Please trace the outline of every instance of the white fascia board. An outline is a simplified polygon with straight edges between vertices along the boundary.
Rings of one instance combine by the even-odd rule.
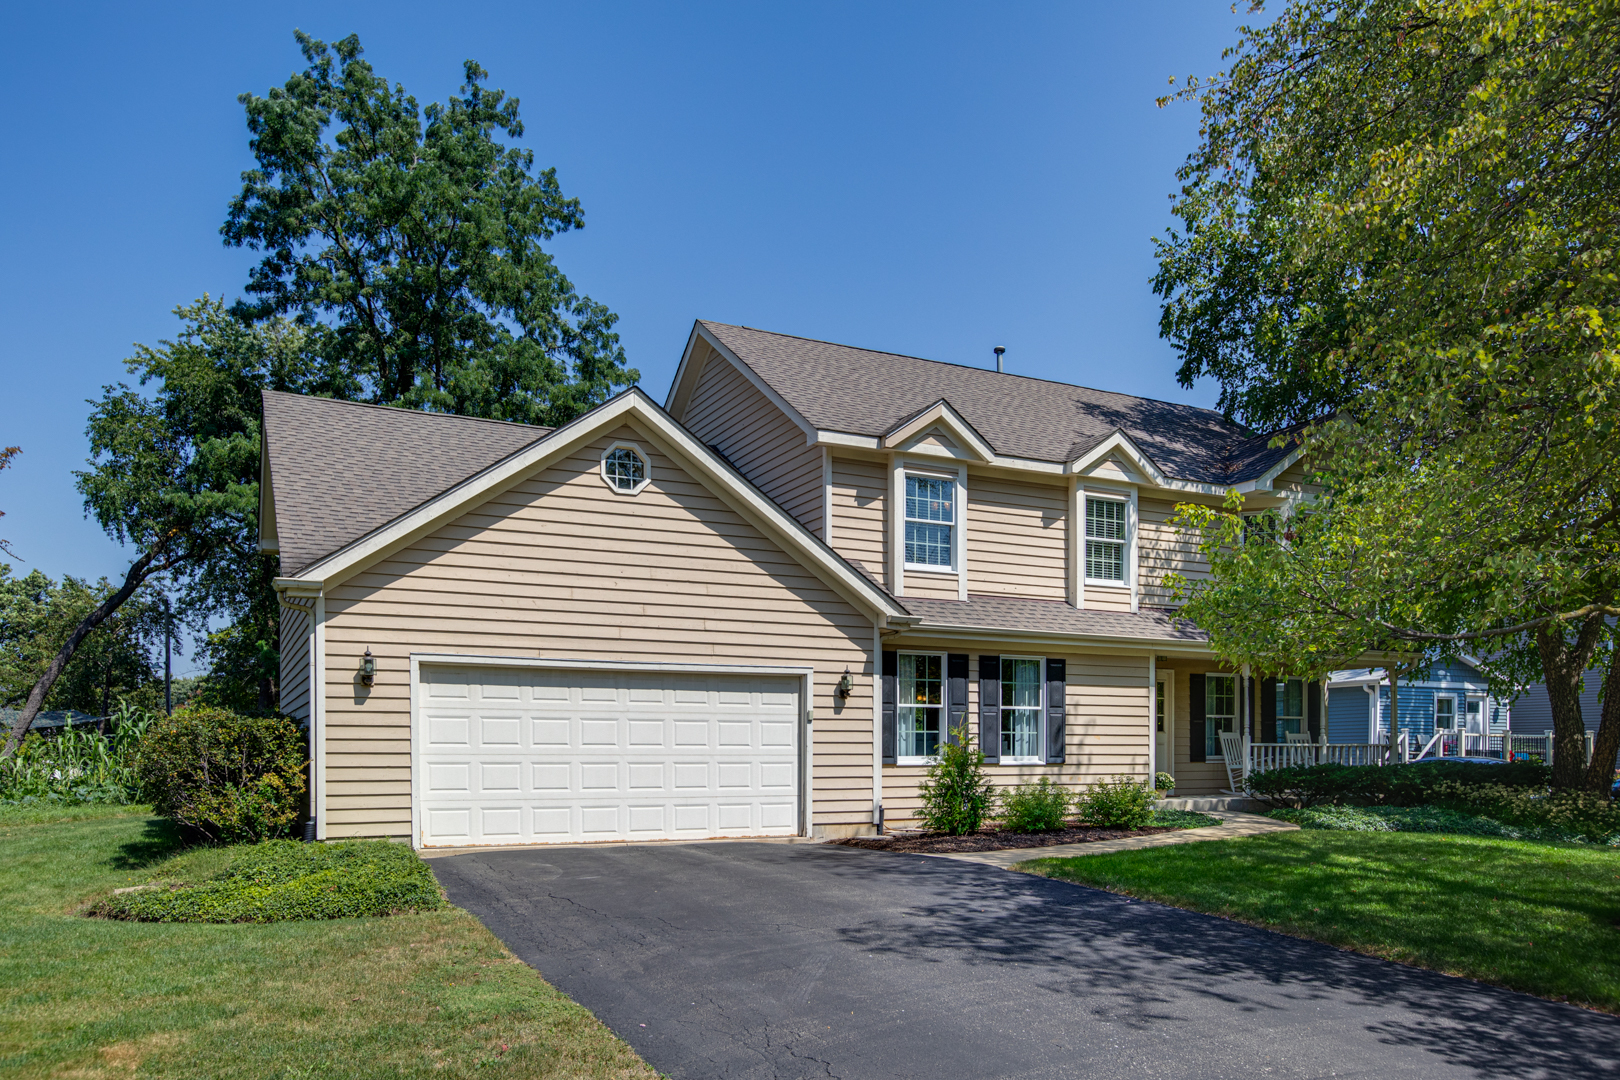
[[[1166,487],[1170,480],[1145,453],[1122,431],[1118,429],[1101,443],[1069,464],[1066,471],[1083,476],[1091,469],[1115,453],[1120,453],[1156,487]]]
[[[699,322],[694,324],[694,341],[699,336],[724,357],[756,389],[796,424],[805,433],[807,445],[815,445],[818,430],[783,398],[746,363]],[[686,369],[686,356],[690,355],[693,346],[689,344],[687,353],[682,362],[682,371]],[[676,383],[672,387],[672,399],[681,377],[678,372]]]
[[[983,463],[993,462],[998,457],[994,449],[944,398],[930,407],[886,433],[882,441],[883,448],[898,449],[901,444],[937,423],[966,445]]]
[[[423,536],[464,513],[468,506],[515,482],[521,476],[562,457],[603,430],[632,418],[647,425],[685,456],[698,472],[765,526],[808,566],[863,600],[873,612],[888,618],[905,618],[909,614],[794,519],[740,476],[736,471],[674,421],[641,390],[633,386],[605,404],[478,473],[394,521],[317,562],[295,578],[276,578],[277,589],[299,587],[323,592],[396,546]]]
[[[697,323],[695,320],[693,327],[667,394],[664,408],[673,415],[684,413],[685,399],[689,399],[692,387],[686,385],[690,371],[691,360],[698,342],[705,339],[699,336]]]
[[[868,450],[882,450],[882,440],[876,437],[828,430],[816,430],[812,441],[813,445],[836,446]]]

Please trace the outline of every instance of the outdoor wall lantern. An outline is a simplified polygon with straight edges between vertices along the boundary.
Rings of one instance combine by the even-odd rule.
[[[369,688],[374,685],[376,670],[376,661],[369,647],[367,647],[361,666],[361,683]]]
[[[853,680],[848,668],[846,666],[846,670],[839,681],[836,688],[836,692],[840,698],[846,699],[851,695],[853,688]]]

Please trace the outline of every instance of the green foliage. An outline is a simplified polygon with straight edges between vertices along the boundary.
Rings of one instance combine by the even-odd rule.
[[[1434,805],[1476,814],[1526,829],[1545,829],[1595,842],[1605,842],[1620,838],[1620,809],[1606,796],[1580,791],[1512,787],[1487,784],[1463,784],[1452,781],[1443,781],[1434,785],[1432,800]]]
[[[1279,809],[1270,812],[1269,816],[1297,824],[1306,829],[1364,832],[1418,832],[1445,833],[1542,842],[1573,842],[1585,839],[1581,834],[1550,826],[1512,826],[1487,817],[1458,810],[1433,807],[1379,807],[1323,806],[1309,809]]]
[[[1202,106],[1201,142],[1181,170],[1180,229],[1161,243],[1157,289],[1165,298],[1163,330],[1183,354],[1182,380],[1213,374],[1222,384],[1222,407],[1268,432],[1289,424],[1274,445],[1304,445],[1324,498],[1268,528],[1244,527],[1236,498],[1226,508],[1184,506],[1180,523],[1196,531],[1212,569],[1208,582],[1181,581],[1184,615],[1206,630],[1223,660],[1313,677],[1373,650],[1398,654],[1414,668],[1470,650],[1483,656],[1496,689],[1545,680],[1553,697],[1558,785],[1603,788],[1603,769],[1583,769],[1575,750],[1583,735],[1574,686],[1592,663],[1608,667],[1613,634],[1604,617],[1620,614],[1620,516],[1613,513],[1620,448],[1620,276],[1614,272],[1620,210],[1611,164],[1620,154],[1620,100],[1611,91],[1620,62],[1620,4],[1613,0],[1432,0],[1416,7],[1404,0],[1295,0],[1263,25],[1245,28],[1225,73],[1182,90]],[[1598,759],[1609,762],[1620,747],[1620,712],[1600,730]]]
[[[1171,809],[1161,807],[1155,809],[1148,824],[1153,827],[1162,827],[1182,829],[1207,827],[1220,824],[1219,819],[1199,812]]]
[[[44,710],[78,710],[92,715],[108,715],[123,701],[149,709],[160,702],[160,675],[153,658],[162,641],[162,611],[157,601],[143,590],[135,595],[86,638],[44,699]],[[59,583],[37,569],[22,577],[13,577],[10,566],[0,563],[0,706],[18,708],[74,627],[115,589],[105,578],[94,584],[68,575]]]
[[[135,801],[139,784],[135,766],[140,742],[152,719],[151,715],[126,704],[110,719],[108,735],[104,736],[92,725],[71,726],[49,737],[35,733],[26,738],[15,755],[0,761],[0,805],[64,804],[127,804]]]
[[[225,870],[195,884],[151,888],[117,894],[101,902],[93,912],[104,917],[159,922],[252,923],[390,915],[411,911],[432,911],[448,906],[429,868],[408,846],[385,841],[357,841],[329,844],[307,844],[289,840],[272,840],[228,852],[229,864]]]
[[[1283,768],[1250,774],[1249,794],[1277,805],[1300,805],[1308,807],[1324,803],[1364,803],[1413,806],[1432,804],[1441,785],[1450,784],[1458,787],[1501,786],[1544,791],[1552,778],[1550,768],[1535,761],[1497,764],[1437,761],[1389,766],[1350,766],[1329,764]]]
[[[986,773],[983,753],[973,743],[972,735],[963,732],[959,741],[946,743],[940,746],[938,759],[929,767],[928,778],[918,787],[922,804],[919,815],[928,830],[951,835],[963,835],[977,831],[995,804],[995,790]]]
[[[277,716],[246,716],[205,705],[193,705],[154,721],[141,740],[138,769],[142,798],[153,806],[154,811],[211,840],[227,842],[256,841],[284,835],[299,817],[305,785],[305,737],[288,718]]]
[[[1154,784],[1155,791],[1161,792],[1172,790],[1175,786],[1175,781],[1173,776],[1169,773],[1162,771],[1155,773]]]
[[[579,201],[564,197],[553,169],[534,174],[532,153],[500,142],[523,136],[517,100],[485,87],[486,71],[467,60],[461,96],[420,108],[415,98],[373,72],[355,35],[329,45],[300,32],[296,36],[308,66],[264,97],[242,94],[257,167],[248,172],[221,231],[227,243],[265,252],[236,311],[250,320],[293,314],[314,338],[314,354],[326,359],[334,395],[428,410],[552,425],[568,422],[640,377],[627,367],[610,310],[579,294],[540,244],[584,224]]]
[[[1019,785],[1002,793],[999,800],[999,816],[1003,828],[1016,833],[1033,833],[1057,831],[1065,827],[1073,798],[1067,790],[1053,783],[1049,778],[1043,777],[1034,783]]]
[[[1075,809],[1080,819],[1089,824],[1104,828],[1137,829],[1150,825],[1154,814],[1154,795],[1144,784],[1134,778],[1121,776],[1111,781],[1103,781],[1076,798]]]

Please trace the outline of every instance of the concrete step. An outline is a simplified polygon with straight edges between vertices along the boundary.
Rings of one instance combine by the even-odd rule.
[[[1226,810],[1240,812],[1262,813],[1269,809],[1267,805],[1256,799],[1238,796],[1166,798],[1158,800],[1157,805],[1162,808],[1204,812]]]

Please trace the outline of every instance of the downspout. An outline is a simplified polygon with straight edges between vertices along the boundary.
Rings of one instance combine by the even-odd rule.
[[[871,660],[872,680],[872,783],[873,823],[879,836],[883,833],[882,774],[882,656],[880,619],[874,618]]]

